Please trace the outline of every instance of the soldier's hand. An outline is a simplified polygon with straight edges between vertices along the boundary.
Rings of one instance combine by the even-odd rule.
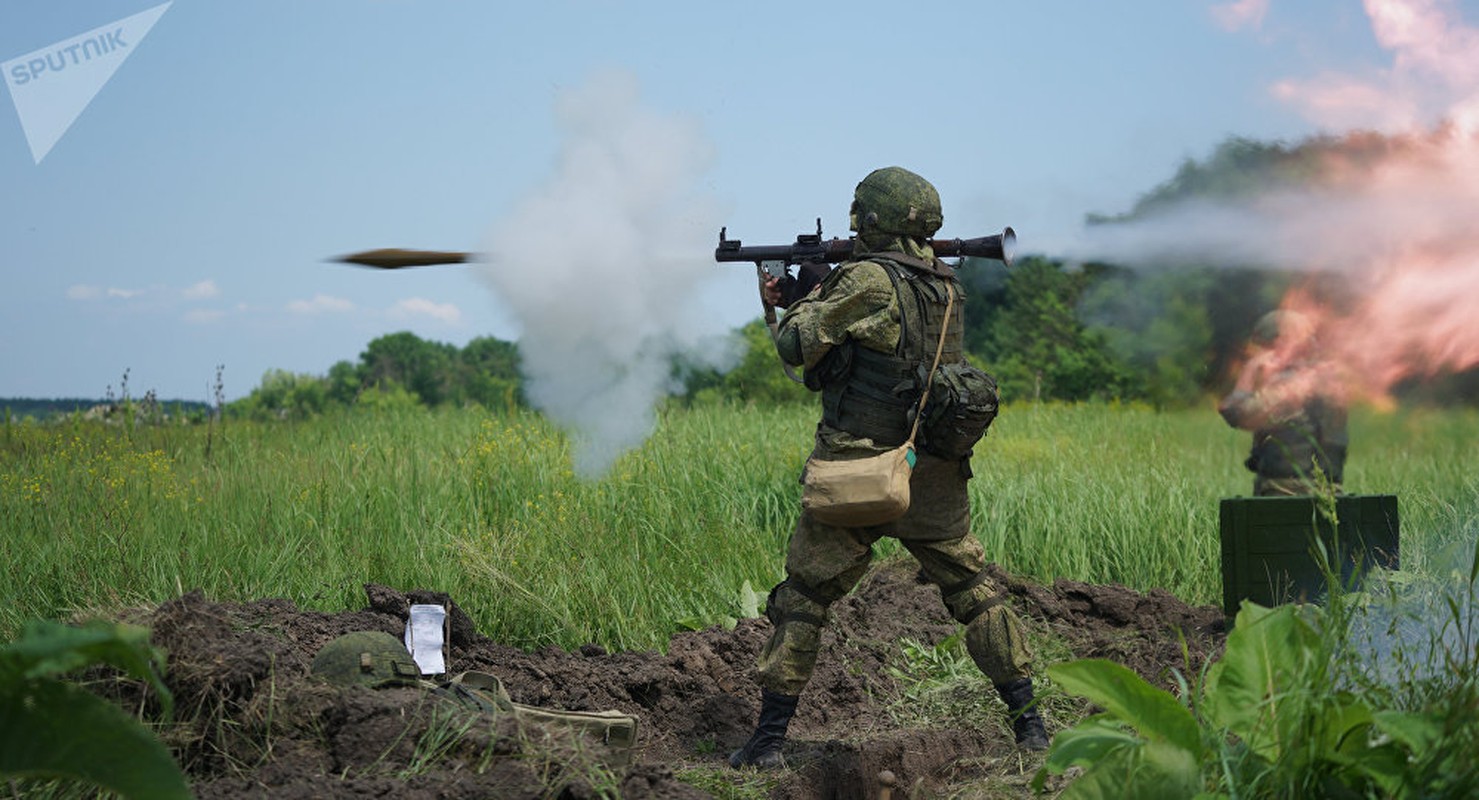
[[[782,279],[770,275],[760,283],[760,293],[762,301],[769,306],[784,307]]]

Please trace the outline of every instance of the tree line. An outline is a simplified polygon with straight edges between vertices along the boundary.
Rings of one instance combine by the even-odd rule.
[[[384,408],[475,404],[493,408],[512,408],[523,404],[517,344],[492,337],[476,337],[462,347],[423,339],[410,332],[399,332],[373,339],[355,361],[338,361],[322,376],[275,369],[268,371],[250,395],[226,405],[227,416],[254,418],[301,418],[348,406]]]

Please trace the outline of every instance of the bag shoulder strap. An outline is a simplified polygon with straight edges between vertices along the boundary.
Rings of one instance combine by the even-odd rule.
[[[952,284],[947,283],[947,303],[944,321],[942,327],[933,362],[927,377],[907,442],[910,446],[914,443],[927,400],[931,391],[932,383],[940,361],[952,314],[955,295]]]

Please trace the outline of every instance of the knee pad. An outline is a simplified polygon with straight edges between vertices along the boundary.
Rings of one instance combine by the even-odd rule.
[[[961,624],[969,626],[975,619],[1006,600],[1006,593],[998,588],[984,569],[973,577],[954,585],[940,587],[942,599],[954,619]]]
[[[779,629],[785,624],[799,622],[819,628],[825,626],[827,607],[834,601],[789,577],[772,589],[767,598],[765,615],[775,628]]]

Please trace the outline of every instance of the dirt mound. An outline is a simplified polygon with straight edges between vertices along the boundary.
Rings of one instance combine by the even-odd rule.
[[[284,600],[218,604],[195,592],[167,602],[150,614],[154,642],[169,652],[168,682],[176,697],[178,723],[165,733],[200,797],[563,797],[692,798],[712,796],[691,784],[764,783],[764,795],[791,799],[877,796],[879,772],[890,770],[902,792],[951,792],[985,779],[1022,787],[1038,761],[1017,755],[995,699],[982,695],[979,718],[995,725],[916,719],[899,711],[909,700],[900,642],[907,639],[933,647],[956,632],[937,595],[903,560],[875,567],[855,593],[834,605],[818,668],[791,725],[787,756],[794,768],[780,775],[758,776],[724,770],[724,756],[747,738],[759,708],[752,664],[770,628],[764,619],[675,635],[666,652],[606,652],[598,646],[525,652],[485,638],[446,594],[368,585],[366,610],[333,614],[301,610]],[[401,635],[410,603],[439,602],[451,610],[450,668],[496,675],[516,703],[568,710],[620,710],[640,719],[640,746],[631,763],[619,763],[569,730],[547,725],[534,732],[507,716],[492,721],[418,688],[337,690],[309,676],[311,658],[324,643],[346,632],[369,629]],[[1121,662],[1157,685],[1171,686],[1171,668],[1192,672],[1221,646],[1225,629],[1216,607],[1190,607],[1164,592],[1139,593],[1119,586],[1094,586],[1063,580],[1046,587],[997,571],[1034,636],[1067,649],[1060,657],[1105,657]],[[1180,636],[1184,636],[1192,663],[1184,663]]]

